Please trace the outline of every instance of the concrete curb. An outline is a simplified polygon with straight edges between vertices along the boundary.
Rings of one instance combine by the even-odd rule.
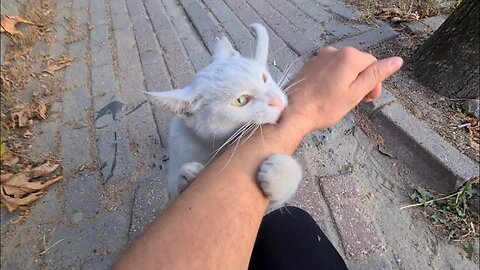
[[[404,108],[388,91],[384,89],[381,97],[377,100],[371,103],[361,105],[360,109],[370,117],[379,132],[383,137],[390,152],[397,158],[408,165],[424,177],[425,184],[441,192],[453,192],[463,185],[467,180],[479,175],[479,164],[463,154],[434,131],[428,127]]]

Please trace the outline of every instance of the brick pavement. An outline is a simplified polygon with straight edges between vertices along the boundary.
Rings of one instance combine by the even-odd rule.
[[[66,53],[75,59],[75,63],[58,74],[64,79],[63,99],[55,104],[49,121],[38,125],[33,145],[52,153],[60,153],[66,180],[51,189],[32,210],[32,215],[27,222],[16,227],[2,221],[2,246],[19,245],[2,253],[2,269],[18,269],[19,265],[25,265],[29,268],[63,269],[72,267],[83,269],[106,269],[128,243],[142,232],[147,224],[167,205],[166,192],[163,180],[168,161],[166,141],[170,114],[161,108],[152,107],[141,92],[164,90],[187,85],[193,74],[208,63],[215,37],[226,35],[240,52],[250,55],[255,41],[248,25],[256,21],[265,25],[270,36],[270,49],[269,64],[273,75],[278,78],[295,59],[329,44],[340,46],[354,45],[362,49],[397,35],[392,29],[384,25],[367,25],[357,22],[359,13],[338,0],[270,0],[266,1],[208,0],[73,0],[57,2],[55,28],[57,37],[50,50],[51,56]],[[351,186],[344,190],[347,201],[337,196],[350,176],[335,178],[337,174],[356,161],[350,157],[350,144],[357,140],[347,135],[354,127],[351,116],[336,128],[311,135],[295,155],[304,162],[307,169],[307,176],[296,199],[292,203],[309,209],[351,265],[359,269],[388,268],[400,268],[392,254],[381,251],[386,239],[370,219],[353,223],[344,218],[353,212],[359,218],[367,211],[360,201],[363,190]],[[29,251],[37,254],[41,248],[42,236],[48,244],[61,241],[44,256],[28,256]],[[332,156],[333,149],[341,149],[339,156]],[[317,181],[323,175],[331,175],[326,181]],[[324,164],[311,165],[323,159]],[[330,150],[316,152],[320,147]],[[329,157],[343,162],[329,161]],[[19,235],[33,235],[29,239]],[[370,240],[361,242],[367,235]],[[68,24],[63,18],[71,18]],[[360,227],[366,229],[353,232]],[[24,261],[18,258],[29,257]],[[11,218],[3,213],[2,217]]]

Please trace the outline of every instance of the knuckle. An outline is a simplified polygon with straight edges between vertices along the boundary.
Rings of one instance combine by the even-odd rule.
[[[372,78],[375,82],[380,83],[381,81],[381,73],[378,67],[374,67],[376,68],[372,68],[371,74],[372,76]]]
[[[345,57],[351,57],[357,54],[358,54],[359,51],[356,49],[352,47],[346,47],[341,50],[341,55]]]

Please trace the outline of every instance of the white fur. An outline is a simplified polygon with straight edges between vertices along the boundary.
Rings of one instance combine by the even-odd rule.
[[[207,164],[215,151],[233,134],[248,121],[257,124],[275,124],[283,110],[288,104],[287,97],[274,81],[266,68],[268,49],[268,36],[264,27],[259,24],[254,24],[250,27],[255,30],[257,39],[255,59],[250,59],[242,56],[235,50],[226,38],[219,39],[215,45],[211,63],[196,74],[190,85],[182,89],[159,92],[146,92],[151,98],[152,103],[166,107],[176,115],[171,121],[169,139],[169,155],[168,191],[171,199],[176,198],[179,194]],[[301,171],[294,168],[297,164],[290,156],[284,156],[280,159],[275,159],[272,173],[268,173],[269,165],[261,166],[266,169],[269,176],[263,177],[262,188],[269,182],[269,189],[264,190],[265,194],[273,194],[270,198],[274,204],[279,206],[294,193],[301,177]],[[232,102],[242,95],[252,96],[251,102],[242,107],[233,106]],[[280,105],[274,106],[269,103],[275,96]],[[286,168],[281,173],[277,173],[277,166]],[[291,169],[292,173],[286,173]]]

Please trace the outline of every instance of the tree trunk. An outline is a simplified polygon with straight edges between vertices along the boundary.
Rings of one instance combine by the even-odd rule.
[[[479,12],[480,0],[463,0],[457,8],[432,36],[428,38],[415,54],[413,60],[413,65],[414,73],[418,80],[438,93],[451,98],[474,98],[479,96],[479,35]]]

